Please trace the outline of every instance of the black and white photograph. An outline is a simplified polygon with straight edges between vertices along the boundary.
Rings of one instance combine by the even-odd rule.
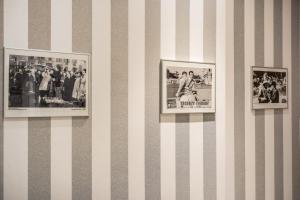
[[[5,49],[5,117],[32,117],[55,116],[88,116],[88,106],[89,56],[86,54],[81,54],[59,53],[43,51],[33,50]]]
[[[287,69],[283,68],[263,67],[252,67],[252,109],[261,109],[284,108],[288,108],[288,73]]]
[[[161,101],[162,113],[210,113],[215,112],[215,64],[207,63],[186,62],[162,60],[161,64],[162,66],[162,82],[161,86],[162,96]]]

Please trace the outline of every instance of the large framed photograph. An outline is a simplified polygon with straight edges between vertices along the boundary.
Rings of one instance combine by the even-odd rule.
[[[70,53],[63,53],[35,50],[28,50],[5,48],[4,51],[4,108],[4,117],[51,117],[74,116],[88,116],[89,88],[89,83],[90,63],[88,54]]]
[[[163,114],[172,113],[211,113],[215,112],[215,81],[216,77],[215,68],[215,64],[209,63],[183,62],[177,61],[161,60],[162,79],[161,90],[162,95],[161,102],[161,109]]]
[[[251,76],[252,84],[252,97],[251,95],[252,103],[252,109],[269,109],[284,108],[288,108],[288,70],[285,68],[261,67],[253,66],[251,72],[252,70]]]

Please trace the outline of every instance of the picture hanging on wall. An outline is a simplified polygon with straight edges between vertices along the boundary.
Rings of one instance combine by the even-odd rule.
[[[88,54],[70,53],[62,53],[37,50],[28,50],[5,48],[4,51],[4,99],[4,117],[43,117],[76,116],[88,116],[89,88],[89,78],[90,66]]]
[[[288,70],[285,68],[261,67],[254,66],[251,71],[252,71],[251,77],[252,83],[252,98],[251,96],[252,102],[252,109],[267,109],[284,108],[288,108]]]
[[[178,61],[162,60],[161,63],[162,76],[161,81],[161,113],[165,114],[170,113],[211,113],[215,112],[215,85],[216,73],[215,64],[209,63],[186,62]]]

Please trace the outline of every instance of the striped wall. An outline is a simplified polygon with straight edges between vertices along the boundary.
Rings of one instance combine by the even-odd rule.
[[[264,200],[300,200],[300,163],[299,124],[300,110],[298,104],[300,97],[299,85],[300,43],[300,2],[296,0],[1,0],[0,7],[2,13],[0,21],[0,41],[2,46],[73,52],[92,53],[91,109],[90,118],[73,117],[61,118],[31,118],[3,119],[0,114],[0,200],[67,200],[71,199],[98,200]],[[160,59],[174,59],[217,63],[217,112],[212,114],[160,115],[159,109]],[[250,68],[254,65],[273,67],[284,67],[289,69],[289,109],[279,110],[251,111],[250,106]],[[3,95],[3,81],[0,81],[0,95]],[[3,104],[0,97],[0,112]],[[3,65],[0,70],[3,75]]]

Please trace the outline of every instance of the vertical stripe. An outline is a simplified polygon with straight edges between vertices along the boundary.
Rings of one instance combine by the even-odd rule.
[[[245,0],[235,0],[234,11],[234,49],[234,75],[235,73],[234,80],[235,84],[234,89],[234,100],[235,106],[234,113],[234,117],[235,151],[235,200],[245,200],[245,106],[250,106],[245,104],[245,95],[244,91],[248,88],[245,88],[245,54],[244,56],[245,48],[245,42],[244,44],[245,36],[245,26],[244,22],[245,20],[244,14],[245,10]]]
[[[128,195],[130,200],[141,200],[145,199],[145,156],[144,152],[145,148],[145,74],[145,4],[145,0],[128,0],[128,73]]]
[[[190,162],[190,199],[193,200],[200,199],[204,199],[203,171],[203,114],[190,114],[189,136],[189,140]],[[203,62],[203,34],[204,0],[190,0],[190,20],[189,27],[190,31],[189,52],[191,61]]]
[[[72,121],[64,118],[52,118],[51,121],[51,200],[68,200],[72,199],[72,143],[71,145],[72,139],[72,128],[71,130],[72,125]]]
[[[246,89],[251,87],[250,82],[251,84],[250,70],[252,69],[249,67],[255,65],[255,0],[246,0],[244,8],[245,15],[244,24],[244,34],[245,32],[244,40],[244,44],[245,44],[244,48],[245,52],[244,56],[245,60],[245,121],[245,190],[246,200],[254,200],[256,197],[256,180],[255,155],[256,151],[255,150],[256,145],[255,140],[256,142],[255,125],[255,112],[251,108],[251,91]]]
[[[148,200],[157,199],[157,200],[161,199],[161,189],[160,172],[161,174],[160,151],[161,148],[160,143],[159,104],[160,103],[156,103],[160,101],[159,96],[159,67],[160,53],[160,28],[161,8],[160,1],[154,0],[146,0],[146,25],[145,29],[146,45],[145,49],[146,61],[146,65],[145,74],[148,74],[145,78],[145,168],[145,199]]]
[[[204,199],[217,199],[217,177],[216,173],[217,168],[216,159],[216,127],[215,114],[203,114],[203,168],[204,194]],[[203,26],[203,58],[204,62],[216,62],[216,4],[216,0],[204,0]]]
[[[300,199],[300,189],[299,191],[300,185],[300,168],[299,151],[300,153],[299,138],[299,101],[300,95],[299,91],[299,87],[300,82],[298,77],[300,72],[299,70],[300,58],[299,59],[300,50],[299,23],[300,17],[299,13],[300,5],[299,1],[295,0],[292,0],[292,13],[291,11],[292,17],[292,88],[292,116],[293,124],[292,128],[293,134],[293,144],[292,142],[293,150],[292,154],[293,156],[293,199],[297,200]]]
[[[217,20],[216,18],[217,14],[216,9],[216,4],[217,0],[203,0],[204,2],[204,15],[203,24],[204,22],[203,33],[203,58],[205,62],[212,62],[212,63],[216,62],[216,24]]]
[[[4,200],[28,200],[28,118],[19,118],[17,119],[4,119],[3,127],[4,131],[4,138],[3,145],[4,153],[3,157],[4,169],[3,183],[4,191]],[[19,1],[9,0],[4,0],[4,46],[9,47],[28,48],[28,0]],[[22,30],[22,34],[20,34],[20,30]]]
[[[28,125],[28,199],[41,199],[50,200],[51,192],[51,163],[50,165],[51,157],[51,133],[50,126],[51,128],[50,118],[29,118]],[[29,14],[28,17],[28,32],[29,30],[28,39],[28,47],[32,49],[41,49],[50,50],[51,46],[51,1],[43,0],[29,0],[28,3]]]
[[[72,199],[72,117],[66,117],[64,118],[51,118],[51,200],[68,200]],[[72,52],[72,0],[51,0],[51,51],[61,51]]]
[[[216,169],[216,129],[215,118],[215,114],[204,114],[203,117],[203,134],[204,132],[203,139],[203,160],[204,162],[203,171],[204,177],[203,175],[204,183],[204,199],[216,199],[216,186],[217,182]]]
[[[112,69],[111,85],[112,89],[111,94],[111,157],[112,172],[111,179],[112,183],[111,188],[111,198],[114,199],[124,200],[128,199],[128,0],[121,1],[113,0],[112,3],[112,35],[111,44],[112,50],[111,71]]]
[[[72,120],[71,116],[66,118],[52,118],[51,121],[51,199],[71,199],[72,197],[72,138]],[[67,0],[63,1],[51,0],[51,49],[54,51],[63,51],[72,52],[72,0]]]
[[[28,152],[28,199],[38,200],[41,199],[50,200],[51,188],[51,181],[50,174],[51,170],[50,157],[50,153],[51,149],[50,144],[50,126],[51,126],[49,118],[33,118],[35,119],[30,118],[29,121]]]
[[[274,126],[274,109],[266,109],[265,112],[265,199],[275,199],[274,180],[274,163],[275,165],[274,156],[274,131],[275,133]],[[265,0],[264,13],[264,66],[271,67],[275,66],[274,65],[274,8],[274,0]]]
[[[111,78],[111,1],[109,0],[97,1],[99,0],[93,0],[92,4],[93,24],[93,34],[92,38],[93,44],[93,51],[92,62],[93,70],[92,79],[98,81],[97,84],[94,84],[92,90],[93,95],[92,100],[93,109],[92,112],[92,154],[93,152],[92,163],[93,180],[92,184],[93,200],[104,199],[102,200],[107,200],[111,199],[111,156],[111,116],[110,112],[111,104],[111,86],[110,82]],[[99,74],[101,74],[101,78],[99,80]]]
[[[265,114],[264,110],[255,110],[255,137],[256,145],[255,149],[256,161],[256,199],[258,200],[265,199]],[[264,1],[256,0],[255,3],[255,66],[264,66]]]
[[[28,125],[28,194],[28,199],[50,199],[50,192],[51,188],[50,179],[50,123],[49,118],[29,118]],[[50,15],[49,5],[46,1],[41,1],[29,0],[28,3],[29,14],[28,19],[29,28],[28,41],[28,47],[34,49],[43,49],[50,50],[50,35],[51,31],[50,20],[51,22]],[[43,6],[46,4],[47,6]]]
[[[160,118],[161,127],[160,125],[161,133],[161,200],[176,200],[176,161],[175,154],[176,150],[175,129],[175,115],[171,114],[172,115],[161,115]],[[176,17],[176,0],[161,0],[161,57],[163,59],[175,59],[176,55]]]
[[[189,114],[177,114],[176,117],[176,199],[179,200],[189,199],[190,197],[189,191],[190,193],[189,178],[190,180],[189,171]],[[190,6],[189,1],[176,0],[176,60],[189,60],[189,10]]]
[[[88,200],[92,199],[92,129],[92,116],[88,117],[72,117],[72,125],[73,129],[72,134],[72,199],[83,199]],[[72,48],[73,52],[78,52],[91,53],[92,49],[92,12],[91,14],[92,6],[92,0],[83,1],[77,0],[72,0],[72,23],[73,27],[72,32]],[[89,100],[89,109],[90,115],[92,109],[91,98]],[[92,67],[90,62],[90,74],[92,74]],[[89,87],[90,92],[93,85],[94,84],[90,84]],[[88,81],[92,83],[92,79]],[[90,94],[90,97],[92,95],[92,91]]]
[[[283,51],[282,49],[283,56],[282,61],[283,59],[283,66],[288,68],[288,97],[289,99],[288,104],[289,108],[283,111],[283,132],[284,130],[283,139],[283,197],[284,200],[292,199],[292,192],[293,188],[292,184],[293,180],[292,169],[292,128],[292,56],[292,42],[291,38],[292,34],[291,8],[292,10],[291,0],[283,0],[283,6],[282,10],[283,16],[282,24],[283,22],[282,28],[283,40],[282,38],[283,46]]]
[[[275,185],[275,195],[274,199],[279,200],[284,199],[283,194],[283,110],[277,109],[274,112],[274,160],[274,171],[275,181],[274,179]],[[283,63],[282,61],[283,43],[282,35],[283,27],[283,21],[282,23],[283,17],[282,13],[283,0],[274,0],[274,14],[273,12],[274,20],[274,30],[273,28],[274,34],[274,67],[282,67]]]
[[[234,19],[235,15],[234,11],[235,0],[227,0],[226,3],[225,17],[226,21],[225,32],[225,48],[223,53],[225,56],[225,89],[226,89],[225,96],[225,117],[226,121],[225,132],[225,146],[226,154],[225,169],[226,167],[225,176],[225,184],[224,188],[226,193],[225,199],[230,199],[235,200],[235,138],[235,104],[235,76],[240,76],[237,74],[235,74],[235,54],[234,50],[235,34],[235,23]]]
[[[217,14],[216,18],[217,22],[216,29],[216,63],[218,63],[217,69],[219,76],[217,76],[216,85],[216,91],[218,91],[216,94],[216,107],[218,108],[218,112],[216,112],[216,159],[216,175],[217,179],[216,188],[216,198],[213,199],[221,200],[226,199],[226,157],[225,159],[226,153],[226,116],[226,72],[227,68],[226,61],[226,43],[227,37],[226,31],[227,22],[226,24],[227,16],[227,2],[224,0],[216,0],[216,10]]]
[[[204,190],[203,175],[204,177],[203,170],[203,114],[191,114],[190,117],[190,176],[190,199],[193,200],[200,199],[204,199]]]
[[[4,151],[4,141],[3,119],[3,110],[4,112],[3,105],[3,98],[1,98],[0,101],[0,113],[2,113],[0,116],[0,178],[1,176],[0,183],[0,199],[3,199],[4,197],[3,192],[4,187],[3,189],[4,180],[3,179],[4,175],[3,171],[4,167],[4,157],[3,159]],[[2,13],[0,17],[0,45],[3,46],[4,46],[4,26],[3,22],[4,12],[3,1],[1,1],[0,4],[0,12]],[[0,57],[0,76],[2,77],[4,77],[4,68],[3,64],[4,62],[3,57]],[[4,85],[3,78],[0,81],[0,96],[3,97],[4,95],[4,90],[3,92]],[[4,55],[3,48],[0,52],[1,55]]]

